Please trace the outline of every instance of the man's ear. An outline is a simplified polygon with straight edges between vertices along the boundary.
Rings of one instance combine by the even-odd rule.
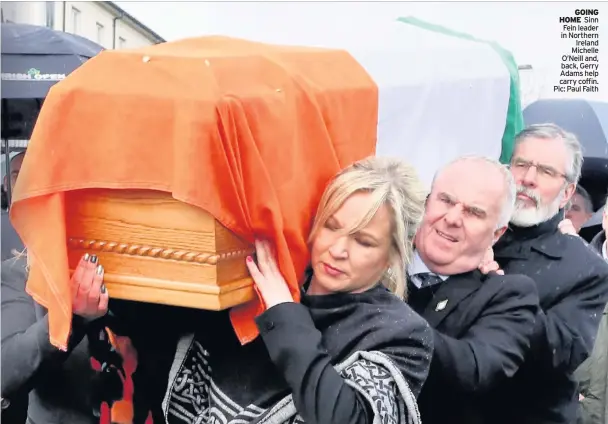
[[[576,184],[572,183],[569,183],[566,187],[564,191],[564,197],[560,203],[559,208],[560,206],[560,209],[564,208],[570,201],[576,190]]]
[[[493,237],[493,241],[492,245],[493,245],[500,239],[507,229],[507,226],[504,226],[494,231]]]

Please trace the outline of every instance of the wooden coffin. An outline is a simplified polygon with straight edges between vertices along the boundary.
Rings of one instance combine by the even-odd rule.
[[[83,254],[97,255],[105,270],[104,280],[111,297],[130,300],[213,310],[222,310],[251,300],[254,296],[254,290],[245,263],[245,257],[254,251],[253,247],[242,241],[203,210],[174,199],[167,193],[148,190],[82,190],[66,193],[66,217],[68,252],[70,270],[74,269]]]

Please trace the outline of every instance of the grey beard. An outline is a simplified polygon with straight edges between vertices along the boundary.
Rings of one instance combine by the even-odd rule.
[[[513,224],[520,227],[532,227],[549,220],[556,216],[560,209],[560,204],[566,192],[562,191],[552,202],[547,205],[542,205],[535,207],[522,207],[520,202],[516,201],[516,206],[510,221]]]

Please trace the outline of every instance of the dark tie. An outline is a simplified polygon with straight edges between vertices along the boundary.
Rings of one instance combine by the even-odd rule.
[[[438,275],[428,272],[424,273],[418,273],[413,276],[419,280],[421,284],[420,288],[423,288],[435,285],[440,283],[443,281]]]
[[[440,286],[436,285],[432,285],[442,281],[439,277],[430,273],[421,273],[410,276],[408,274],[407,283],[407,291],[408,293],[407,302],[416,312],[422,316],[424,316],[424,312],[428,305],[433,299],[435,290]],[[418,283],[421,287],[416,287]]]

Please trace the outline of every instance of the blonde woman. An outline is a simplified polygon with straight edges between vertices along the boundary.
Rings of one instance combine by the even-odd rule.
[[[279,270],[270,245],[262,241],[256,242],[256,259],[247,257],[247,264],[267,310],[256,320],[262,337],[244,346],[239,344],[225,314],[209,313],[198,319],[199,327],[195,333],[181,340],[170,374],[169,386],[162,406],[169,424],[211,423],[270,424],[297,423],[322,424],[419,423],[416,398],[426,378],[432,354],[432,336],[426,323],[402,301],[405,288],[404,270],[412,252],[412,240],[423,212],[424,195],[413,169],[400,161],[380,158],[369,158],[350,166],[335,177],[322,197],[309,239],[311,254],[310,272],[304,283],[301,303],[295,303]]]

